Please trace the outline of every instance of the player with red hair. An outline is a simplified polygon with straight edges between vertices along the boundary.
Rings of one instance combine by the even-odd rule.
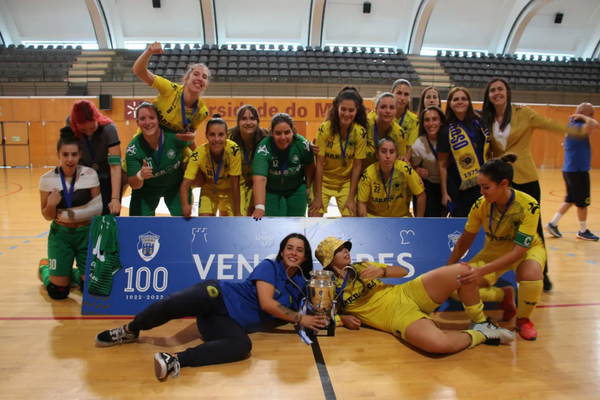
[[[95,169],[100,181],[103,208],[103,215],[110,214],[119,214],[121,206],[120,202],[122,186],[121,158],[120,139],[115,125],[111,119],[101,114],[93,103],[87,100],[80,100],[73,105],[70,115],[67,119],[67,125],[71,126],[75,136],[81,141],[81,157],[78,164]]]

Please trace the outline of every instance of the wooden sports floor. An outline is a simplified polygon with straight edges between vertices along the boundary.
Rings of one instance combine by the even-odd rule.
[[[228,399],[600,399],[600,243],[575,240],[578,224],[574,208],[560,222],[563,239],[547,238],[550,274],[554,284],[554,292],[544,295],[533,319],[540,334],[536,342],[527,342],[518,337],[511,346],[482,346],[446,357],[433,357],[418,352],[386,333],[364,328],[359,331],[337,330],[336,337],[318,339],[324,362],[318,363],[311,347],[303,344],[290,326],[283,327],[283,333],[260,333],[251,335],[253,347],[250,359],[231,364],[183,369],[179,379],[160,382],[154,377],[153,354],[158,351],[176,352],[200,342],[194,321],[189,319],[171,322],[142,336],[139,343],[107,348],[95,348],[94,337],[99,331],[117,326],[124,322],[115,318],[101,319],[80,316],[81,292],[76,288],[67,301],[50,301],[36,275],[38,260],[46,254],[46,237],[50,225],[40,214],[38,182],[45,168],[0,170],[0,373],[1,378],[0,399]],[[542,170],[542,217],[546,223],[554,214],[565,193],[561,170]],[[600,232],[600,172],[592,170],[592,204],[589,208],[588,226],[594,233]],[[464,329],[469,321],[463,312],[448,312],[435,316],[446,327]],[[491,311],[492,319],[500,319],[500,313]]]

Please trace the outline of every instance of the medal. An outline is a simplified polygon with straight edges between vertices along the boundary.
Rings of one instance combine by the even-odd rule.
[[[280,168],[281,174],[282,177],[280,182],[282,186],[285,183],[284,178],[290,151],[291,149],[292,144],[289,144],[286,150],[285,156],[285,160]],[[278,150],[276,146],[274,148],[276,152],[277,157],[279,160],[279,148]]]
[[[182,121],[183,129],[184,131],[188,130],[188,125],[191,121],[195,112],[198,110],[198,100],[196,100],[193,106],[194,106],[192,113],[191,112],[190,117],[189,121],[186,117],[184,95],[183,91],[182,90],[181,99],[181,105]]]
[[[92,168],[97,171],[98,171],[99,167],[100,166],[96,163],[95,162],[92,166]]]
[[[67,206],[67,208],[71,208],[72,204],[72,200],[73,196],[77,173],[78,173],[78,168],[76,168],[71,180],[70,191],[67,189],[66,184],[65,177],[63,172],[62,167],[59,167],[59,172],[62,186],[63,190],[63,195],[65,199]]]
[[[344,168],[345,167],[347,166],[346,157],[346,150],[348,145],[350,134],[350,130],[352,126],[352,125],[349,126],[347,134],[345,144],[343,147],[342,142],[341,132],[339,133],[341,156],[343,160],[342,164]]]
[[[224,151],[222,152],[220,162],[219,160],[218,166],[216,171],[215,172],[214,160],[212,155],[212,151],[209,150],[209,154],[210,156],[213,174],[214,185],[215,185],[213,189],[213,194],[217,194],[217,185],[222,165],[223,165]]]

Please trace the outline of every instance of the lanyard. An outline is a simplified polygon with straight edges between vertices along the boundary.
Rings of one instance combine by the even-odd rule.
[[[346,155],[345,157],[347,147],[349,142],[350,132],[352,125],[349,126],[346,139],[344,147],[343,145],[342,147],[342,141],[341,132],[339,133],[340,137],[340,143],[341,155],[345,166],[346,160],[345,162],[346,157]]]
[[[212,168],[214,176],[213,177],[214,183],[216,187],[218,181],[221,169],[223,162],[224,154],[225,156],[224,151],[222,152],[220,161],[219,161],[217,169],[215,174],[214,159],[213,161],[212,151],[209,150]]]
[[[250,159],[246,150],[243,140],[242,141],[241,147],[244,157],[244,158],[249,169],[251,169],[252,161],[254,160],[250,160]]]
[[[425,137],[431,149],[432,154],[433,154],[435,159],[438,160],[437,151],[434,147],[429,138],[427,133],[425,133]]]
[[[379,142],[378,138],[378,134],[377,125],[375,121],[374,126],[374,133],[375,145],[375,149],[378,150],[378,142]],[[391,128],[391,125],[386,132],[386,137]]]
[[[159,139],[158,148],[158,157],[156,160],[153,155],[154,151],[151,153],[151,157],[154,161],[158,172],[160,169],[160,163],[162,155],[163,134],[163,133],[162,129],[160,129]]]
[[[399,122],[399,126],[402,127],[403,123],[404,120],[408,110],[408,107],[404,112]]]
[[[88,137],[88,135],[84,133],[83,136],[85,140],[86,141],[90,156],[92,160],[92,163],[95,163],[95,155],[91,141],[90,137]]]
[[[286,150],[285,159],[284,163],[280,166],[281,174],[281,183],[283,186],[284,182],[284,173],[286,169],[287,165],[287,162],[289,158],[290,148],[291,150],[292,143],[290,143]],[[279,160],[279,150],[276,145],[274,147],[276,150],[277,156]]]
[[[385,181],[384,179],[383,172],[380,167],[379,169],[381,178],[387,197],[387,203],[389,207],[389,204],[391,192],[392,182],[394,171],[394,167],[392,167],[391,174],[389,180],[388,186],[386,187]]]
[[[342,304],[343,302],[343,291],[344,291],[348,281],[349,273],[347,272],[344,279],[342,286],[338,289],[336,289],[336,299],[341,293],[342,295]],[[353,268],[351,267],[355,274],[357,274],[357,271]]]
[[[491,204],[490,215],[489,224],[489,228],[491,236],[494,237],[495,233],[500,225],[503,218],[514,200],[515,196],[515,192],[511,189],[511,196],[505,207],[504,211],[501,214],[501,216],[495,230],[492,230],[492,225],[495,202]]]
[[[471,129],[467,129],[463,122],[459,120],[458,124],[462,129],[468,136],[473,144],[474,146],[475,144],[475,133],[473,129],[473,123],[471,123]]]
[[[72,204],[72,201],[74,190],[78,168],[76,168],[72,178],[70,187],[70,191],[67,189],[66,184],[65,177],[63,172],[62,167],[59,167],[59,172],[61,180],[61,185],[62,183],[64,197],[67,204],[67,208],[71,208]]]
[[[193,110],[191,114],[190,115],[190,119],[186,118],[185,106],[184,97],[184,92],[182,92],[181,99],[181,106],[182,118],[183,130],[186,130],[193,117],[193,116],[198,109],[198,100],[195,101]]]

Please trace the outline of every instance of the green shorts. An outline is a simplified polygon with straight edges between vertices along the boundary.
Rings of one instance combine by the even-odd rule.
[[[166,190],[147,191],[133,190],[132,191],[129,214],[131,216],[155,216],[155,211],[159,204],[161,198],[164,198],[164,201],[169,210],[171,216],[182,216],[182,209],[179,186]],[[191,191],[190,189],[188,200],[191,201]]]
[[[86,263],[87,259],[90,225],[77,228],[70,228],[60,225],[53,221],[51,224],[48,240],[48,253],[49,271],[51,276],[70,276],[74,260],[81,275],[85,275]]]
[[[294,193],[286,196],[272,193],[270,193],[267,189],[265,205],[265,216],[269,217],[274,216],[302,217],[306,215],[307,204],[306,189],[306,184],[303,183]]]

